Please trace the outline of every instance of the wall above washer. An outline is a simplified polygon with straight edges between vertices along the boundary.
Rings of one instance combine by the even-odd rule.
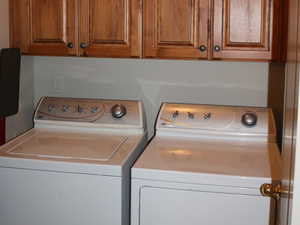
[[[267,98],[268,76],[268,64],[266,63],[199,61],[153,60],[116,59],[77,58],[65,57],[33,57],[34,73],[34,99],[36,104],[40,97],[45,95],[54,96],[79,97],[105,98],[122,99],[140,99],[144,102],[148,124],[149,132],[152,133],[155,120],[160,104],[165,101],[207,104],[236,105],[266,106]]]

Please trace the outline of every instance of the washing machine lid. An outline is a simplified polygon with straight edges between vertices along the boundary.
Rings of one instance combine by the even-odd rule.
[[[121,176],[122,174],[122,169],[126,163],[132,152],[136,150],[138,143],[141,141],[142,135],[128,135],[120,133],[115,134],[103,133],[91,133],[41,129],[33,129],[0,148],[0,166],[18,168],[56,171],[80,173]]]
[[[164,181],[181,182],[197,184],[206,184],[230,186],[250,188],[259,188],[261,184],[269,182],[273,180],[280,180],[280,156],[276,144],[272,143],[257,143],[241,141],[223,141],[194,138],[162,137],[156,137],[145,150],[132,169],[132,178],[152,179]]]
[[[12,155],[17,155],[27,157],[33,156],[42,158],[65,159],[83,160],[100,161],[109,161],[113,156],[119,149],[122,144],[129,138],[125,136],[114,135],[116,136],[101,134],[88,134],[64,132],[53,132],[45,131],[43,132],[38,132],[33,135],[27,139],[23,140],[21,144],[15,146],[11,149],[7,151],[7,154]]]

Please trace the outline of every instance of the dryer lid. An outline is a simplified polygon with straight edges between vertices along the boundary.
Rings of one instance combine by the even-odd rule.
[[[258,143],[239,141],[241,142],[235,142],[215,140],[199,140],[199,138],[190,138],[168,137],[169,138],[155,137],[135,164],[132,171],[132,178],[153,179],[165,181],[204,184],[209,184],[227,186],[233,186],[251,188],[258,188],[261,184],[272,182],[272,180],[280,180],[280,156],[276,144],[272,143],[258,142]]]
[[[72,160],[102,161],[109,161],[126,141],[129,137],[124,136],[101,134],[89,134],[66,132],[54,132],[45,131],[41,132],[38,132],[28,138],[23,140],[20,144],[13,147],[6,152],[9,155],[13,155],[27,158],[34,157],[51,159]]]

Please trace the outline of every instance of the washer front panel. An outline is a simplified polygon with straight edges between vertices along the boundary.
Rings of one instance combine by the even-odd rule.
[[[66,126],[71,123],[73,124],[76,123],[78,127],[83,123],[93,126],[109,125],[122,127],[125,126],[129,126],[135,128],[143,128],[143,123],[141,103],[142,102],[136,101],[109,100],[95,99],[67,98],[44,97],[40,102],[35,115],[35,123],[37,124],[51,121],[52,124],[63,124]],[[127,113],[124,117],[117,119],[112,116],[111,110],[114,106],[119,104],[122,105],[126,108]]]
[[[0,176],[1,180],[0,191],[0,225],[7,225],[97,225],[101,224],[110,225],[122,225],[122,192],[122,182],[121,177],[66,173],[36,170],[32,170],[8,168],[0,168]]]

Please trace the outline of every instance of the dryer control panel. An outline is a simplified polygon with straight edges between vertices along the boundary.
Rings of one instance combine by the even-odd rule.
[[[58,124],[61,123],[80,123],[84,123],[98,125],[96,124],[119,126],[125,125],[123,126],[143,127],[143,115],[141,101],[106,100],[100,99],[69,98],[49,97],[43,97],[38,106],[35,115],[35,123],[45,122]]]
[[[268,135],[271,133],[276,133],[272,111],[268,108],[250,107],[221,106],[209,105],[179,104],[164,103],[161,108],[156,127],[158,130],[166,128],[169,129],[180,129],[189,130],[194,132],[201,131],[208,134],[211,132],[216,132],[230,134],[239,134]]]

